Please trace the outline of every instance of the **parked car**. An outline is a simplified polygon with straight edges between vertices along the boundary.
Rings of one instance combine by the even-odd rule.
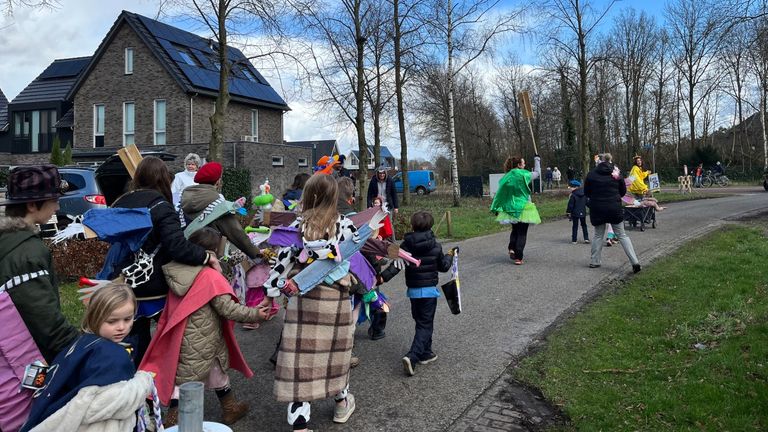
[[[430,170],[416,170],[408,172],[409,182],[409,192],[421,195],[428,194],[436,190],[436,182],[434,172]],[[403,188],[402,173],[398,173],[393,178],[395,188],[397,193],[403,193]]]
[[[96,180],[95,175],[95,169],[92,167],[78,167],[72,166],[59,168],[60,175],[68,184],[70,193],[60,198],[59,203],[60,208],[56,215],[60,229],[71,221],[71,216],[78,216],[93,208],[106,208],[106,201]]]

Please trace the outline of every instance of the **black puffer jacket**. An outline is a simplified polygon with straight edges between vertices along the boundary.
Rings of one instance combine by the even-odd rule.
[[[623,210],[621,202],[621,198],[626,194],[626,186],[623,178],[614,179],[612,175],[614,168],[614,164],[602,162],[588,174],[584,186],[584,190],[585,194],[589,200],[590,216],[590,221],[593,226],[599,226],[607,223],[618,224],[623,222]]]
[[[583,188],[576,188],[571,193],[567,207],[566,213],[570,214],[572,218],[581,218],[586,217],[586,211],[588,199],[586,197]]]
[[[173,260],[187,265],[204,265],[207,261],[207,253],[203,248],[186,240],[181,229],[178,215],[174,210],[172,205],[159,193],[153,190],[137,190],[123,195],[114,203],[112,207],[127,208],[149,208],[153,226],[152,230],[141,249],[148,253],[152,253],[159,243],[160,247],[153,261],[153,273],[147,282],[133,289],[138,300],[167,295],[168,287],[161,267]],[[134,262],[134,256],[130,255],[126,260],[115,267],[118,272]],[[118,275],[114,273],[113,278]]]
[[[436,287],[439,281],[438,272],[447,272],[451,267],[453,258],[443,253],[441,244],[436,240],[433,232],[430,230],[418,232],[408,232],[399,248],[411,253],[416,258],[421,259],[421,265],[418,267],[407,265],[405,274],[406,282],[407,288]]]

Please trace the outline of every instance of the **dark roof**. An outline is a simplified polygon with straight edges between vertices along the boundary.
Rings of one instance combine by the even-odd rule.
[[[0,132],[5,131],[8,127],[9,123],[8,110],[8,101],[1,89],[0,91]]]
[[[69,93],[74,94],[98,61],[106,48],[115,36],[120,25],[124,23],[130,26],[153,53],[166,70],[185,92],[203,94],[216,97],[218,92],[219,72],[215,63],[216,51],[209,47],[209,40],[194,34],[143,16],[127,11],[123,11],[97,50],[83,75]],[[290,109],[285,102],[254,67],[241,51],[228,46],[227,51],[228,60],[233,63],[232,72],[233,76],[229,78],[229,90],[232,101],[286,110]]]
[[[74,107],[72,107],[63,115],[55,125],[54,128],[66,128],[74,126]]]
[[[286,144],[299,146],[313,149],[313,158],[315,159],[315,163],[321,156],[332,156],[336,145],[336,140],[314,140],[312,141],[296,141],[286,142]]]
[[[34,80],[20,93],[14,98],[11,104],[33,103],[55,101],[61,101],[68,100],[67,95],[78,77],[90,60],[90,57],[80,57],[78,58],[61,59],[55,60]]]
[[[381,146],[380,149],[380,156],[385,159],[394,159],[394,157],[390,151],[387,146]],[[357,150],[352,150],[352,154],[359,158],[359,151]],[[373,155],[374,151],[374,147],[373,146],[369,146],[368,148],[371,155]]]

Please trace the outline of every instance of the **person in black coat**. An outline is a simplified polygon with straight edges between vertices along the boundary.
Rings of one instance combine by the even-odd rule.
[[[434,223],[434,218],[429,212],[419,211],[412,215],[411,224],[413,231],[406,234],[399,248],[411,253],[413,257],[421,260],[420,266],[407,266],[405,273],[406,285],[408,289],[407,294],[410,300],[412,316],[415,322],[415,333],[410,350],[402,360],[405,373],[409,376],[414,375],[416,364],[427,364],[436,360],[437,356],[432,350],[432,338],[437,300],[440,295],[438,287],[439,280],[438,272],[448,272],[452,265],[452,253],[447,255],[443,253],[441,244],[437,241],[431,229]]]
[[[384,199],[384,203],[388,209],[391,209],[396,216],[399,207],[397,194],[395,190],[394,181],[387,175],[387,171],[385,167],[379,167],[375,175],[371,178],[368,189],[367,196],[367,208],[373,207],[373,202],[376,197],[380,196]]]
[[[568,217],[572,222],[572,243],[576,245],[579,225],[580,224],[582,228],[584,243],[590,243],[589,239],[588,230],[586,222],[586,217],[587,199],[581,184],[578,180],[571,180],[570,185],[575,188],[571,193],[567,207],[566,213]]]
[[[220,270],[218,261],[214,253],[186,240],[180,225],[180,219],[171,202],[170,182],[172,178],[165,163],[159,158],[149,156],[142,159],[137,167],[129,192],[118,198],[112,206],[116,208],[148,208],[151,216],[153,228],[141,248],[144,253],[153,255],[151,275],[144,281],[136,284],[133,288],[138,301],[135,321],[131,333],[137,339],[135,365],[139,365],[151,339],[150,328],[150,319],[159,315],[164,307],[167,294],[169,289],[161,267],[173,260],[188,265],[209,265]],[[114,273],[108,278],[113,279],[119,275],[122,269],[133,264],[136,258],[131,253],[114,267]]]
[[[584,186],[584,193],[589,200],[590,216],[590,222],[595,228],[595,237],[592,243],[590,268],[601,267],[601,252],[605,236],[606,224],[610,224],[616,236],[621,244],[631,263],[635,274],[641,270],[641,266],[633,248],[632,242],[625,232],[623,224],[623,211],[621,199],[626,193],[626,186],[624,180],[618,172],[614,172],[615,167],[612,162],[612,157],[608,152],[600,156],[601,163],[587,175]]]

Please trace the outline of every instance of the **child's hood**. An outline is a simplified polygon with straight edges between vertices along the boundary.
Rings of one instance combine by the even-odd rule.
[[[185,295],[200,272],[205,267],[201,266],[192,266],[179,263],[172,261],[162,267],[166,281],[171,291],[180,297]]]
[[[410,252],[414,254],[428,253],[430,251],[434,248],[437,242],[433,233],[430,229],[429,231],[413,232],[407,233],[404,238],[403,245]]]
[[[583,187],[580,187],[575,189],[571,192],[575,197],[580,198],[585,196],[585,195]]]

